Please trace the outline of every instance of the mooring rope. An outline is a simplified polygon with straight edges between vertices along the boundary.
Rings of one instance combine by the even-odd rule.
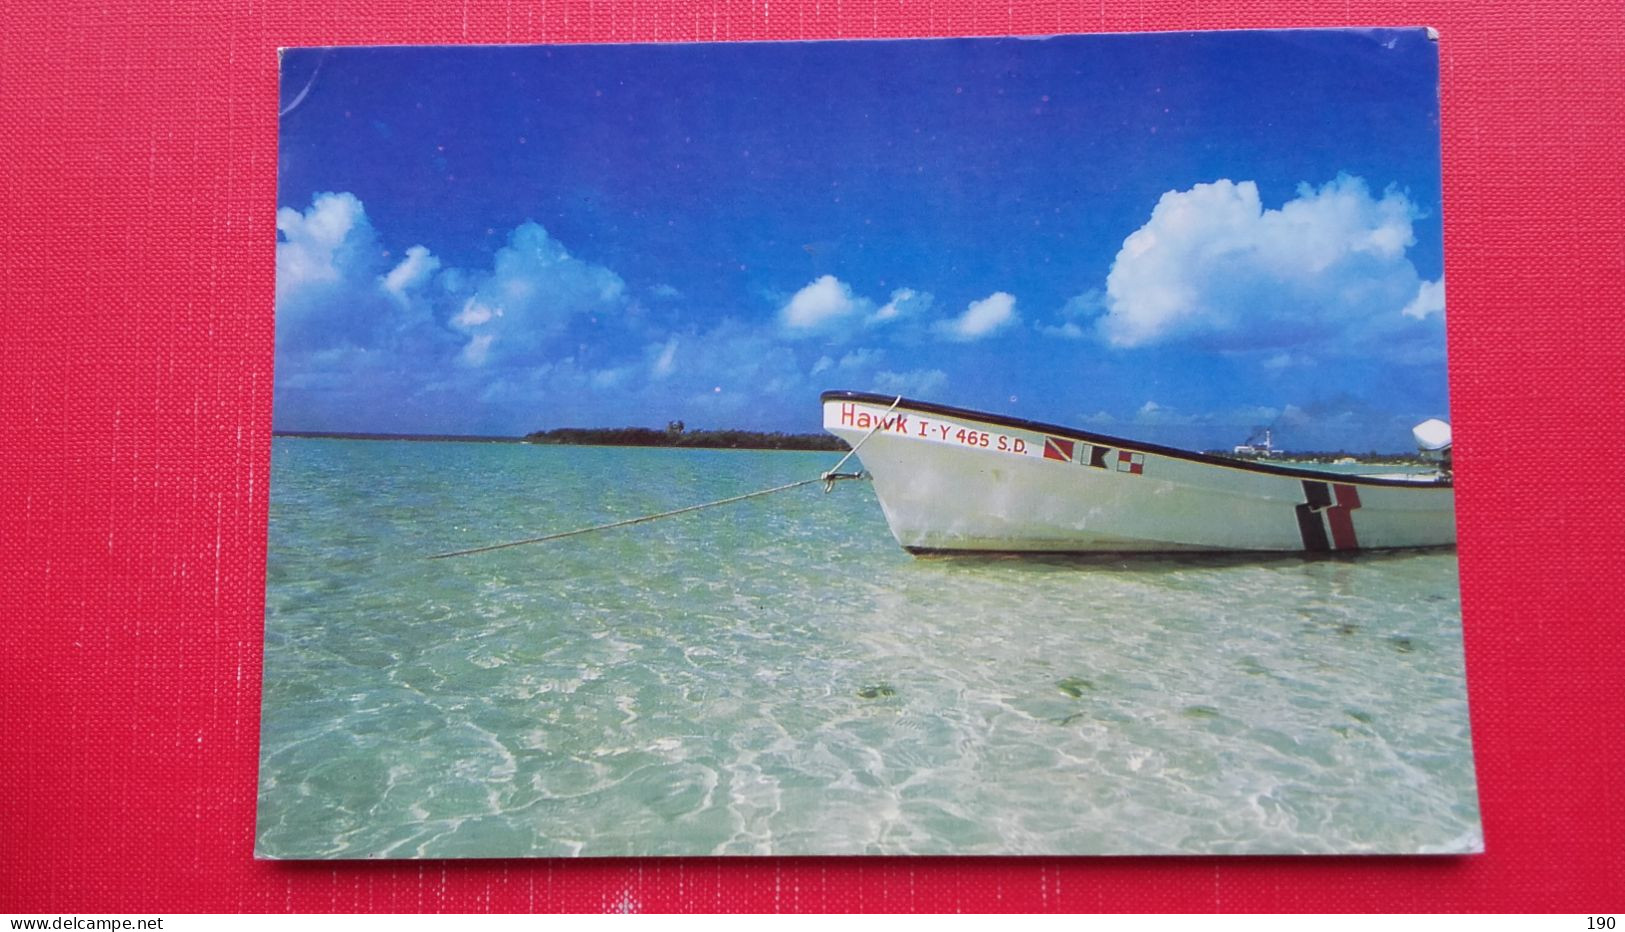
[[[621,521],[581,528],[554,534],[457,551],[432,555],[428,559],[436,559],[480,553],[518,546],[545,542],[582,534],[633,525],[776,493],[822,481],[821,476],[788,484],[660,513],[647,515]]]
[[[885,424],[882,417],[875,425],[835,466],[816,477],[678,509],[536,537],[473,548],[429,555],[428,559],[439,559],[476,554],[525,545],[547,542],[593,532],[629,526],[707,509],[790,490],[822,481],[829,491],[836,480],[854,478],[862,474],[841,474],[837,471]],[[888,415],[901,403],[900,395],[887,410]]]

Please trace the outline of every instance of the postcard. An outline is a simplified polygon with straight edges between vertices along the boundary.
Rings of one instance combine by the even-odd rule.
[[[780,43],[287,49],[282,52],[276,259],[276,350],[257,856],[292,859],[709,855],[1011,855],[1469,853],[1482,850],[1462,647],[1446,366],[1437,35],[1422,28]]]

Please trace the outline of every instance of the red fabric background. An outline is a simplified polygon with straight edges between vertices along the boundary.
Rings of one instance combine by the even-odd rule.
[[[1064,3],[1053,0],[576,0],[409,3],[398,0],[0,1],[0,736],[0,911],[515,910],[841,910],[1615,910],[1625,907],[1625,572],[1625,326],[1625,7],[1616,2],[1532,4],[1367,2],[1312,12],[1269,0]],[[1447,261],[1466,643],[1487,855],[1461,858],[1173,859],[782,859],[286,864],[252,860],[270,418],[278,45],[805,38],[1420,23],[1441,29]]]

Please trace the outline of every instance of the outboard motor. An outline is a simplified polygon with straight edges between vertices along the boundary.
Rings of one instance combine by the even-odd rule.
[[[1413,427],[1413,437],[1416,441],[1419,453],[1423,459],[1438,463],[1439,472],[1442,479],[1449,481],[1452,475],[1452,464],[1451,451],[1452,441],[1450,424],[1438,419],[1429,419]]]

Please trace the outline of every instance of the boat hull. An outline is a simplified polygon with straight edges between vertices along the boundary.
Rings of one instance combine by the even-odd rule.
[[[912,401],[854,392],[827,392],[823,397],[824,427],[856,447],[895,539],[910,551],[1091,552],[1328,552],[1449,546],[1455,543],[1453,489],[1433,479],[1371,478],[1229,460],[1061,427]]]

